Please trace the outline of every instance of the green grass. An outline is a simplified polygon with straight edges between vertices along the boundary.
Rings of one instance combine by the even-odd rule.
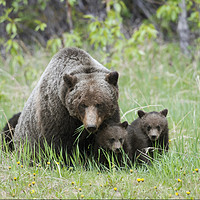
[[[177,198],[200,199],[200,189],[199,185],[200,179],[200,128],[199,124],[200,114],[200,70],[199,55],[196,53],[193,59],[186,58],[179,50],[176,44],[159,45],[153,44],[149,44],[145,51],[146,53],[141,60],[137,59],[129,60],[123,59],[119,61],[115,68],[120,73],[119,86],[120,93],[119,102],[121,113],[122,121],[126,120],[130,123],[137,118],[137,110],[142,109],[148,112],[153,110],[158,111],[167,108],[169,111],[167,118],[169,123],[170,149],[167,154],[157,158],[150,166],[140,166],[126,167],[122,169],[112,165],[109,169],[100,170],[98,165],[88,159],[87,163],[83,163],[80,159],[77,152],[74,154],[72,167],[66,166],[62,158],[55,158],[52,151],[49,149],[49,155],[44,158],[44,162],[35,160],[30,167],[31,153],[27,151],[20,154],[13,152],[3,152],[0,148],[0,190],[1,198],[47,198],[51,199],[58,198],[67,198],[71,199],[82,198],[88,199],[113,198],[138,199],[151,198]],[[15,113],[22,110],[24,104],[33,88],[50,59],[49,54],[38,52],[33,56],[26,56],[26,64],[22,67],[11,68],[9,64],[9,57],[6,62],[0,61],[0,130],[4,127],[7,117],[8,119]],[[98,52],[90,52],[99,61]],[[144,178],[144,182],[138,182],[137,178]],[[185,193],[190,190],[190,195]],[[194,169],[199,169],[198,173]],[[20,164],[16,163],[20,160]]]

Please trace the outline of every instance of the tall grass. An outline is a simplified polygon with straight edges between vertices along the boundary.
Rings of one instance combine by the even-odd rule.
[[[30,149],[27,141],[26,148],[18,152],[0,151],[0,190],[1,198],[68,198],[72,199],[77,198],[138,198],[196,198],[200,198],[200,189],[199,185],[200,175],[200,128],[199,124],[200,114],[200,80],[199,82],[200,70],[199,55],[196,53],[193,59],[187,58],[182,55],[175,44],[159,45],[153,44],[148,44],[148,48],[144,47],[145,54],[141,60],[137,59],[130,60],[124,59],[116,62],[115,70],[120,72],[119,85],[120,94],[119,101],[122,121],[126,120],[130,123],[137,118],[137,110],[142,109],[147,112],[155,110],[159,111],[165,108],[169,110],[168,116],[170,141],[169,152],[161,156],[157,155],[154,161],[149,165],[137,165],[121,167],[115,162],[112,156],[108,156],[109,166],[102,166],[89,157],[85,159],[86,155],[80,153],[77,147],[72,156],[63,158],[63,154],[56,155],[52,148],[47,145],[45,152],[40,152],[40,159],[36,159],[34,150]],[[0,129],[3,129],[6,122],[14,113],[22,110],[24,104],[30,93],[50,59],[48,55],[40,52],[31,57],[27,55],[27,62],[23,68],[10,68],[9,63],[1,61],[0,76]],[[98,52],[90,52],[99,61]],[[33,70],[33,77],[30,75]],[[66,160],[70,161],[66,165]]]

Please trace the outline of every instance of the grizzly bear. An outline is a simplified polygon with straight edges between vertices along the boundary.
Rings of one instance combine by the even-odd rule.
[[[128,132],[129,134],[133,139],[127,140],[130,141],[130,146],[135,149],[131,151],[133,155],[137,144],[139,148],[142,149],[146,147],[147,148],[151,147],[156,148],[161,152],[163,151],[167,151],[169,147],[168,144],[168,122],[166,117],[169,110],[165,109],[159,112],[155,112],[155,111],[147,113],[141,110],[138,111],[138,115],[139,117],[134,121],[131,124],[128,128]],[[136,141],[135,138],[139,138],[140,142]]]
[[[2,142],[5,137],[5,141],[9,148],[9,150],[13,150],[14,148],[13,140],[14,132],[16,126],[18,122],[18,120],[20,116],[21,112],[20,112],[16,114],[15,114],[9,119],[4,128],[2,134],[3,138],[2,136]]]
[[[128,126],[128,122],[126,121],[122,123],[117,123],[107,124],[100,130],[98,130],[95,136],[94,152],[95,158],[99,162],[105,164],[107,160],[105,155],[109,155],[111,153],[116,153],[114,154],[118,157],[117,158],[119,162],[121,159],[122,151],[121,151],[125,142],[127,134],[127,130],[126,130]]]
[[[120,118],[118,102],[118,72],[109,70],[98,62],[83,50],[76,48],[64,48],[57,53],[52,59],[45,70],[36,86],[25,104],[17,125],[15,129],[14,140],[18,146],[20,140],[21,141],[27,139],[32,147],[38,144],[43,148],[44,140],[58,152],[62,149],[63,152],[71,153],[76,137],[74,133],[77,128],[83,125],[87,133],[82,139],[84,141],[89,140],[86,136],[90,133],[94,133],[101,127],[112,122],[119,122]],[[90,140],[86,142],[90,145]]]

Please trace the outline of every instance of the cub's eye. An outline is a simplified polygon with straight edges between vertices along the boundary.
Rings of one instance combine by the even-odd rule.
[[[115,139],[114,138],[110,138],[112,139],[109,139],[109,141],[111,144],[114,143]]]
[[[103,108],[103,104],[96,104],[96,108],[101,109]]]
[[[84,104],[80,104],[80,107],[82,108],[86,108],[88,107]]]
[[[159,132],[160,130],[160,126],[156,126],[156,128]]]
[[[147,131],[150,131],[151,130],[151,126],[148,126],[147,129]]]

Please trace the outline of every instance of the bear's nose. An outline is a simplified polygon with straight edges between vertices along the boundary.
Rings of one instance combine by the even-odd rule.
[[[151,138],[153,141],[156,140],[157,136],[156,135],[152,135]]]
[[[120,153],[120,150],[122,149],[118,148],[115,150],[115,153]]]
[[[89,132],[94,133],[97,129],[98,128],[94,125],[88,125],[86,128]]]

